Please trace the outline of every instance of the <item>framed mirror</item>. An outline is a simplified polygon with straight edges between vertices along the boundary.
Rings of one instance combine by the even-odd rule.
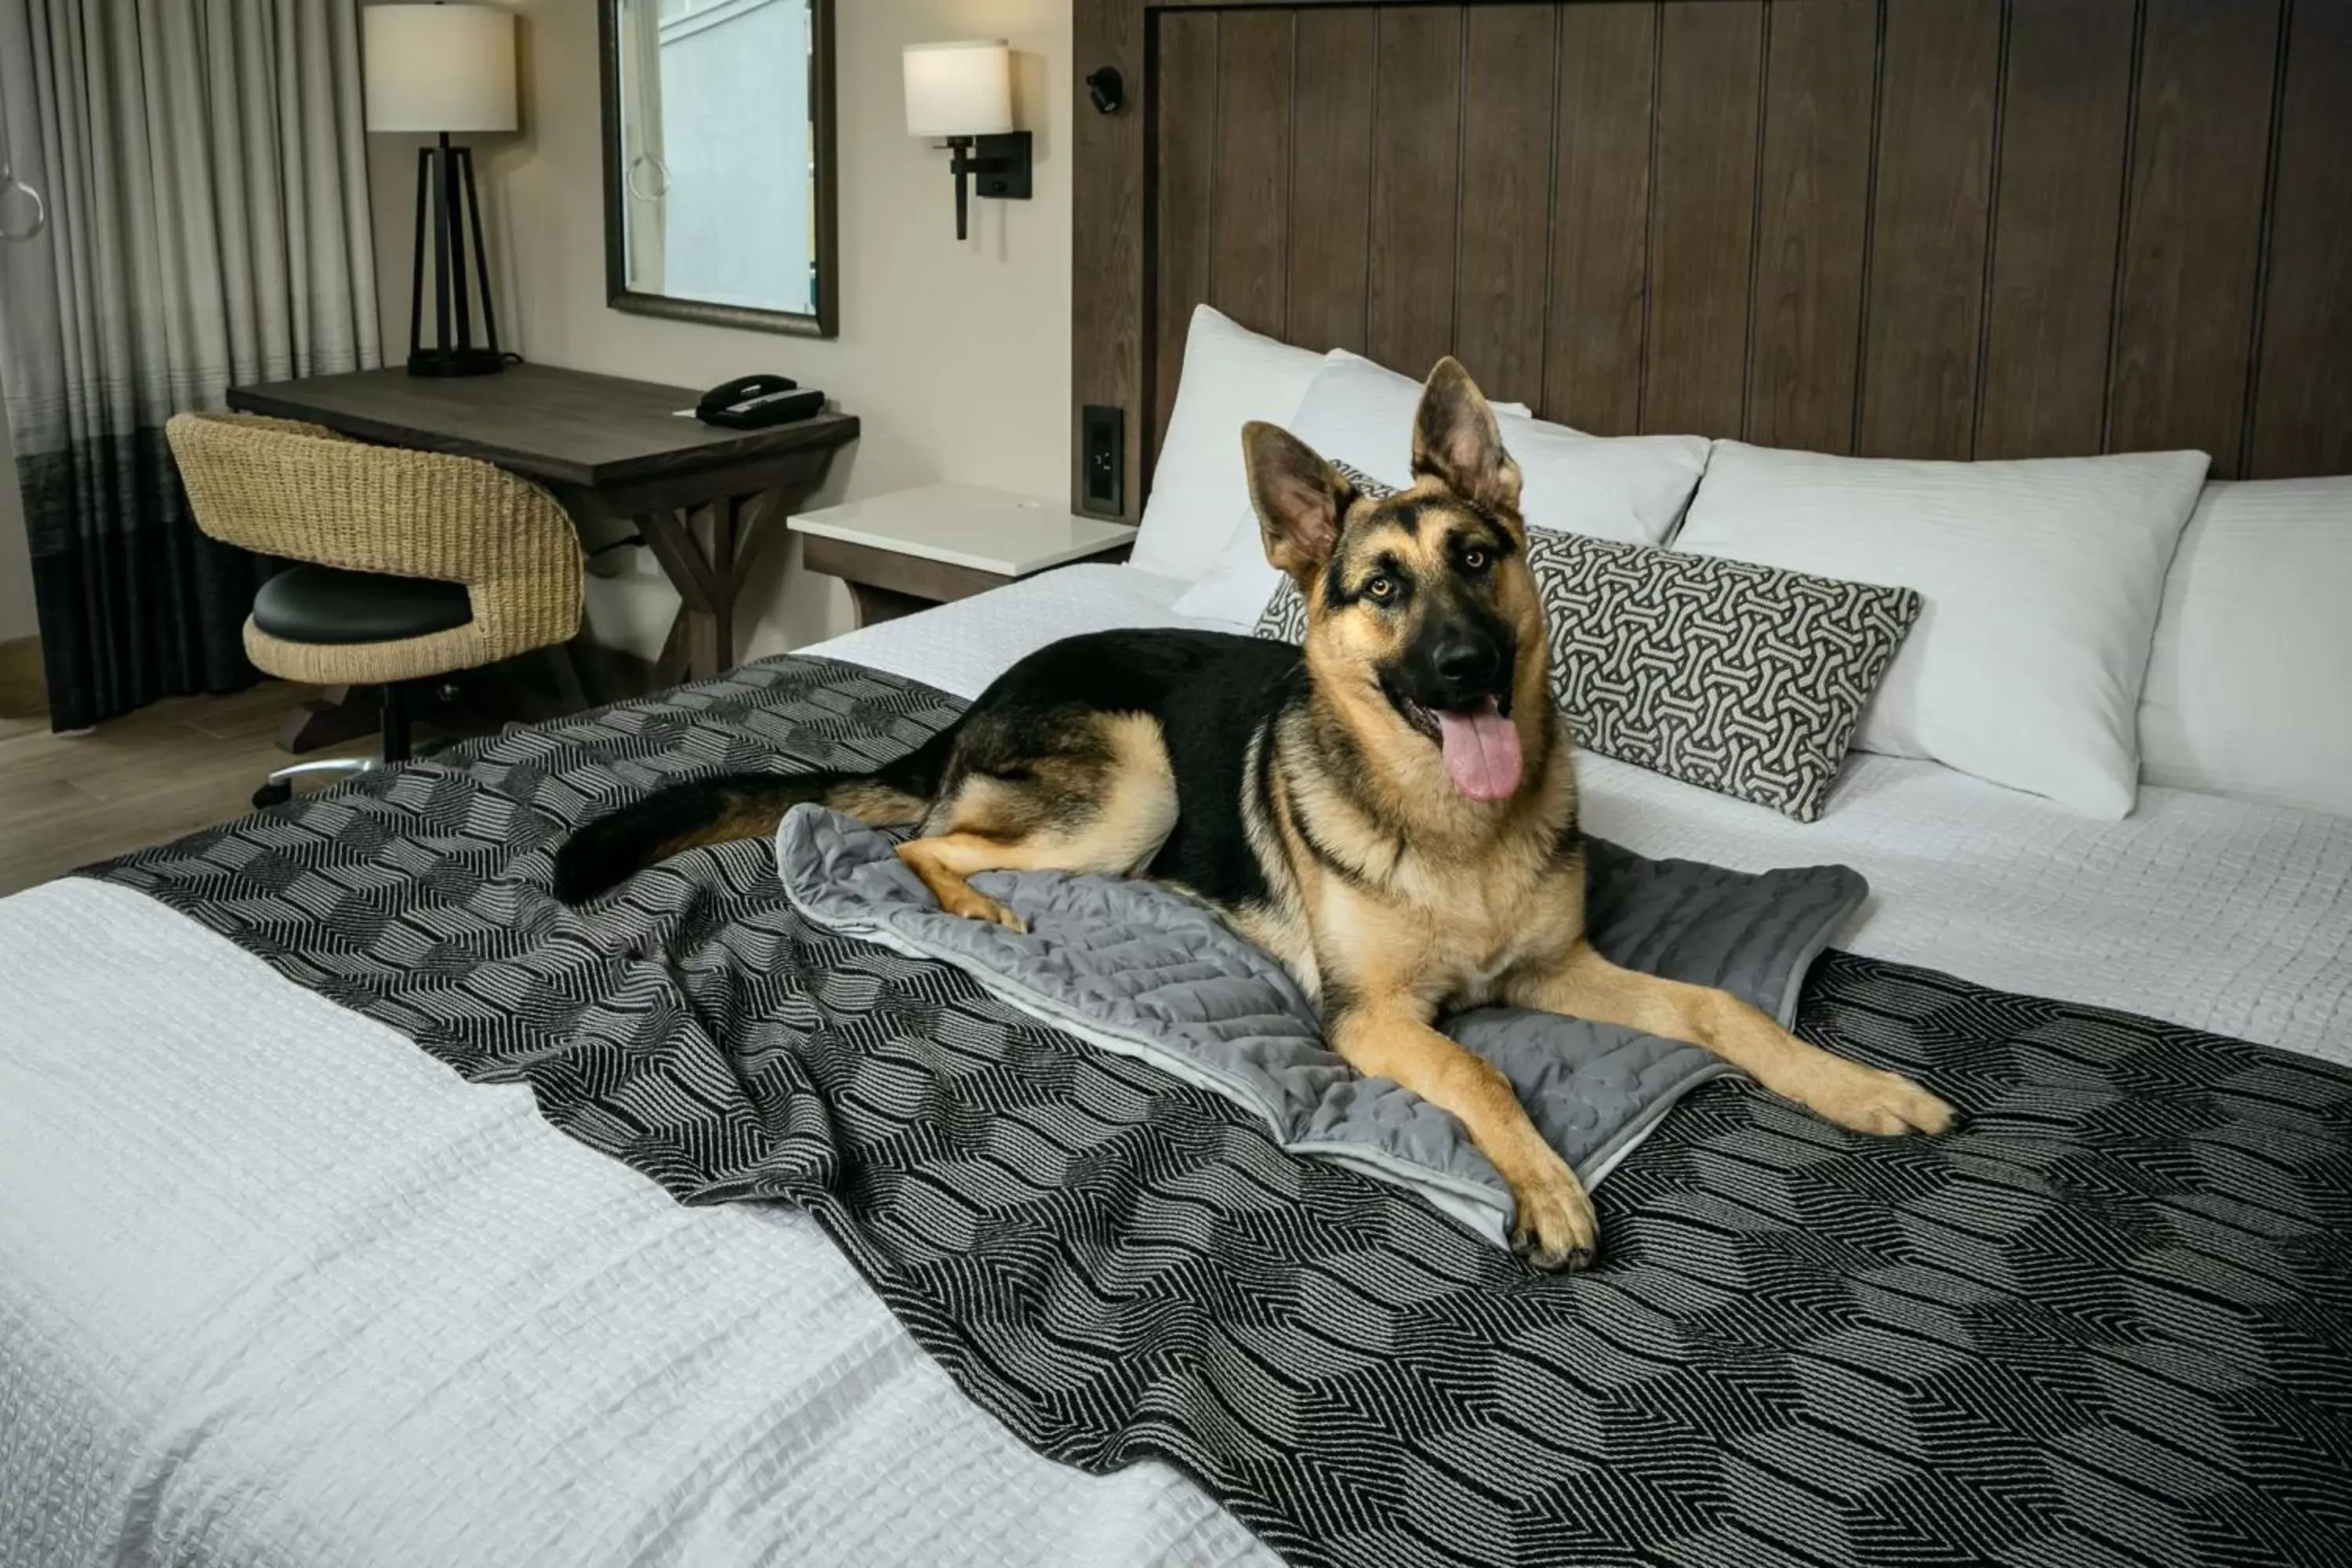
[[[598,0],[603,110],[606,265],[609,303],[622,310],[811,336],[837,335],[839,287],[835,208],[834,0]]]

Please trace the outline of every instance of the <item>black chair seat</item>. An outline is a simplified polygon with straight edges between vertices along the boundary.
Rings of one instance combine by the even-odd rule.
[[[427,579],[348,571],[312,564],[296,565],[268,581],[257,594],[252,613],[255,626],[265,634],[290,642],[331,645],[374,643],[415,637],[463,626],[472,619],[468,591],[461,584]]]

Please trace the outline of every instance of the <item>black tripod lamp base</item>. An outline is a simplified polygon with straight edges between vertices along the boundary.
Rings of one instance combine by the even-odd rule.
[[[414,377],[460,377],[496,374],[506,368],[508,358],[503,353],[485,348],[464,348],[443,350],[426,348],[412,353],[406,362],[407,373]]]
[[[445,133],[435,146],[421,149],[419,157],[408,374],[421,377],[460,377],[497,374],[513,357],[500,352],[470,150],[451,146]],[[434,342],[427,346],[424,331],[428,309],[433,319]],[[482,341],[476,341],[475,310],[478,309]]]

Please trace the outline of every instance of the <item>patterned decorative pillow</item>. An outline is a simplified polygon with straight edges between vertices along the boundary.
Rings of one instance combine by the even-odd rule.
[[[1549,619],[1553,700],[1571,721],[1577,745],[1809,822],[1818,819],[1862,714],[1921,610],[1914,590],[1844,582],[1748,563],[1530,528],[1527,555]],[[1255,635],[1297,642],[1305,637],[1307,606],[1286,578],[1256,623]],[[1394,491],[1351,470],[1343,471],[1365,494],[1379,497]]]

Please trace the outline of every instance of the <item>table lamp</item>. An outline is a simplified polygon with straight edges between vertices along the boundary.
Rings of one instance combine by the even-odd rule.
[[[515,131],[518,123],[513,16],[509,11],[488,5],[375,5],[363,11],[365,123],[370,132],[435,133],[438,144],[419,149],[408,372],[415,376],[459,376],[497,373],[508,362],[499,344],[470,149],[451,144],[451,132]],[[422,339],[429,251],[436,337],[431,348]],[[475,344],[467,261],[469,237],[473,265],[470,295],[478,301],[485,342]]]

